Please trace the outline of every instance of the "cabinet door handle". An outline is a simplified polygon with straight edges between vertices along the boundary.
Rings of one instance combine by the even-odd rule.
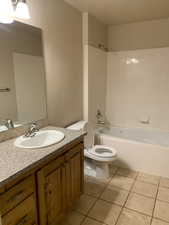
[[[17,200],[17,198],[19,198],[22,193],[23,195],[23,191],[20,191],[13,196],[6,201],[9,202]]]
[[[27,221],[28,214],[27,214],[21,218],[16,224],[17,225],[24,225]]]

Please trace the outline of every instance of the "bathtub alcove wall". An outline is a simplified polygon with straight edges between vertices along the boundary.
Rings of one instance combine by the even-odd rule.
[[[169,19],[150,21],[139,23],[115,26],[109,26],[107,34],[108,43],[107,44],[108,51],[106,52],[102,49],[97,49],[98,43],[88,34],[88,41],[83,42],[85,50],[84,59],[85,59],[84,70],[84,90],[86,91],[84,109],[84,119],[88,120],[92,130],[95,126],[96,122],[96,115],[97,109],[100,109],[105,117],[106,125],[110,127],[133,128],[138,128],[155,132],[156,131],[169,132],[169,106],[168,102],[169,96],[169,39],[166,38],[169,34],[166,30],[169,25]],[[113,139],[102,134],[100,143],[110,145],[116,148],[119,153],[119,159],[117,162],[120,166],[127,167],[132,169],[163,176],[169,176],[169,147],[144,143],[132,140],[118,139],[120,138]],[[97,38],[97,41],[102,41],[102,38]],[[106,42],[102,44],[106,47]],[[136,35],[139,31],[140,36]],[[88,26],[91,20],[88,20]],[[105,67],[105,59],[107,65]]]

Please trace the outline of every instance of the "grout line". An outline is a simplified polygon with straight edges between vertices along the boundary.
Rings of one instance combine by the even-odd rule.
[[[155,198],[149,197],[148,197],[144,195],[129,191],[119,188],[120,190],[128,192],[128,193],[127,198],[128,196],[128,195],[133,194],[131,193],[139,195],[143,197],[155,200]],[[122,207],[124,205],[117,204],[119,203],[114,202],[104,199],[100,198],[100,200],[104,201],[111,204],[115,204]],[[169,202],[166,202],[164,203],[168,203],[169,205]],[[161,200],[156,199],[159,201],[161,201]],[[162,201],[163,202],[165,201]],[[127,207],[126,206],[126,208],[127,208]],[[128,207],[128,209],[129,209],[129,208]]]
[[[102,224],[107,225],[108,225],[108,224],[104,222],[90,216],[87,216],[87,218],[91,219]]]
[[[158,201],[161,202],[169,204],[169,201],[161,200],[157,198]]]
[[[123,175],[118,174],[118,169],[119,171],[120,167],[117,167],[117,168],[113,174],[110,179],[106,184],[98,196],[96,197],[92,195],[85,193],[85,194],[90,196],[96,198],[96,200],[92,206],[90,208],[84,218],[83,222],[84,222],[86,218],[90,218],[94,220],[103,223],[101,224],[106,224],[102,221],[100,221],[88,215],[91,210],[95,205],[98,201],[98,200],[102,200],[110,204],[113,204],[118,206],[122,208],[121,209],[119,215],[115,224],[116,225],[117,225],[118,222],[123,210],[126,209],[130,210],[137,213],[151,218],[150,223],[152,225],[153,218],[155,218],[161,221],[167,222],[167,221],[154,217],[154,214],[157,198],[160,186],[161,176],[157,184],[152,183],[143,181],[138,179],[140,172],[138,171],[134,171],[137,172],[137,173],[135,177],[131,177]],[[103,193],[107,188],[111,182],[114,176],[116,176],[117,175],[123,177],[132,179],[134,180],[132,185],[131,186],[130,190],[127,190],[120,188],[119,189],[123,190],[128,192],[127,198],[126,199],[123,205],[124,206],[122,206],[117,203],[112,202],[102,199],[101,198],[101,197]],[[149,215],[136,210],[131,209],[126,207],[126,204],[129,198],[130,194],[132,194],[133,193],[143,196],[148,198],[153,199],[155,200],[153,209],[152,214],[153,215]],[[144,196],[146,195],[135,192],[132,192],[132,190],[134,186],[137,181],[144,183],[150,184],[156,186],[157,186],[157,190],[155,198],[148,196]],[[158,201],[169,203],[169,202],[161,200]],[[116,188],[119,188],[115,186],[113,186]],[[168,187],[163,187],[165,188],[167,188]],[[161,186],[162,187],[164,186]],[[169,187],[168,188],[169,190]]]
[[[156,184],[149,182],[148,182],[141,180],[137,179],[138,182],[140,182],[153,185],[156,186],[154,185],[158,186],[158,183]]]
[[[92,205],[85,215],[88,216],[90,212],[94,207],[98,201],[98,199],[99,201],[102,194],[105,190],[113,178],[117,171],[117,169],[110,179],[111,180],[107,182],[105,186],[101,192],[98,197],[94,197],[96,198],[96,202],[95,200],[94,204],[92,204]],[[88,194],[87,193],[87,195],[88,195]]]
[[[156,217],[151,218],[154,219],[155,219],[165,223],[168,225],[169,223],[169,221],[164,220]]]
[[[152,220],[152,216],[141,212],[130,208],[126,207],[126,203],[125,203],[123,208],[136,212],[142,215],[147,216],[151,218],[151,222]],[[133,192],[132,191],[132,190],[136,182],[138,181],[137,178],[136,179],[129,193],[129,195],[133,193],[135,193],[135,194],[143,196],[148,198],[152,199],[154,199],[149,197]],[[157,188],[157,193],[158,191],[158,186]],[[146,183],[148,182],[143,182]]]
[[[126,200],[123,205],[120,212],[116,222],[115,225],[117,225],[118,222],[120,217],[122,214],[124,208],[128,200],[131,193],[132,188],[133,188],[136,181],[136,178],[133,183],[134,184],[132,184],[127,197]]]
[[[150,224],[152,225],[154,214],[157,200],[157,198],[159,191],[160,183],[161,177],[160,177],[157,188],[157,192],[155,197],[155,201],[152,213],[152,216]]]
[[[148,182],[143,181],[138,179],[136,179],[137,182],[144,183],[145,185],[145,183],[150,185],[157,186],[158,186],[158,183],[156,184]]]
[[[107,188],[111,182],[113,178],[116,174],[118,169],[117,169],[113,175],[112,175],[110,179],[107,183],[102,191],[98,197],[99,200],[100,198],[103,193]]]
[[[128,208],[124,206],[124,209],[126,209],[130,211],[133,211],[134,212],[142,215],[145,216],[152,218],[152,216],[139,211],[129,208]]]
[[[102,192],[97,196],[95,196],[91,194],[85,193],[83,194],[96,198],[98,200],[99,200],[101,196],[110,183],[113,178],[115,174],[113,174],[109,181],[106,182],[103,188],[100,192]]]
[[[151,197],[137,192],[133,191],[131,191],[131,195],[132,193],[138,195],[139,195],[143,197],[151,199],[155,199],[157,197]],[[157,190],[158,192],[158,187]]]
[[[89,209],[87,211],[85,215],[87,216],[91,210],[95,205],[98,200],[97,197],[96,199]]]
[[[98,197],[94,197],[91,195],[84,193],[84,194],[89,196],[95,198],[96,200],[89,209],[85,215],[85,217],[83,221],[81,222],[84,222],[87,217],[91,218],[92,220],[93,218],[89,216],[90,211],[92,210],[98,201],[98,199],[99,201],[102,194],[110,183],[113,178],[117,172],[118,171],[118,167],[115,172],[113,174],[110,179],[106,184],[102,191],[101,192]],[[96,221],[101,222],[101,221],[96,220]]]
[[[85,221],[87,217],[88,216],[84,216],[83,220],[81,221],[80,225],[84,225],[83,224]]]

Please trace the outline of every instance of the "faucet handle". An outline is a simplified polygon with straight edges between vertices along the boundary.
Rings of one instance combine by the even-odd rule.
[[[4,122],[4,124],[8,129],[13,128],[14,128],[14,124],[12,120],[10,119],[5,119]]]
[[[37,126],[37,124],[38,123],[34,122],[30,124],[31,128],[32,126],[35,127]]]
[[[98,108],[96,116],[97,120],[97,124],[104,125],[105,124],[104,117],[99,109]]]
[[[40,128],[39,127],[37,123],[35,122],[33,122],[30,127],[32,129],[36,129],[34,130],[39,131]]]
[[[31,137],[35,136],[36,132],[38,132],[40,129],[37,124],[38,123],[34,122],[30,124],[28,130],[25,134],[24,136],[27,137]]]

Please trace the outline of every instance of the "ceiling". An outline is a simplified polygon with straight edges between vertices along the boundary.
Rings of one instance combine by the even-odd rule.
[[[110,25],[115,25],[128,23],[133,22],[139,22],[143,21],[156,19],[169,18],[169,0],[65,0],[65,1],[73,6],[83,12],[88,12],[104,23]]]

